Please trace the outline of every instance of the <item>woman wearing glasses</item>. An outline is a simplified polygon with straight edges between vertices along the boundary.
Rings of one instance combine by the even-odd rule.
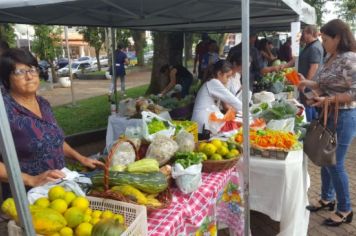
[[[10,126],[14,141],[24,182],[26,186],[31,187],[38,186],[65,176],[60,170],[65,166],[64,157],[72,158],[80,162],[84,166],[93,168],[104,164],[96,160],[92,160],[80,154],[70,147],[64,140],[64,133],[58,126],[53,114],[49,103],[43,98],[36,95],[37,90],[40,84],[38,65],[37,60],[28,52],[18,49],[10,49],[3,53],[0,59],[0,77],[4,86],[2,92]],[[1,158],[0,167],[0,181],[2,182],[3,198],[11,196],[9,185],[5,183],[8,179],[5,167]]]

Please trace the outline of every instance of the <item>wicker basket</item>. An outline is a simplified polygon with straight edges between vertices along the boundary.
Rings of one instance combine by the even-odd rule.
[[[107,199],[91,197],[87,197],[90,202],[90,208],[94,210],[110,210],[114,213],[123,215],[125,219],[125,224],[127,228],[123,234],[120,235],[125,236],[134,236],[141,235],[143,236],[148,234],[148,229],[146,208],[143,206]],[[8,236],[22,236],[23,234],[22,228],[16,225],[15,221],[9,221],[8,226]]]
[[[136,157],[136,160],[138,160],[138,154],[137,150],[135,146],[130,140],[123,138],[121,138],[121,139],[117,141],[110,151],[107,158],[105,162],[104,175],[104,190],[103,192],[95,191],[91,191],[90,194],[91,196],[103,198],[116,200],[130,203],[134,204],[138,204],[138,203],[120,193],[119,192],[110,190],[109,185],[109,170],[111,161],[114,154],[118,149],[121,143],[126,142],[130,143],[133,148],[134,148]],[[147,211],[151,211],[159,209],[167,208],[171,203],[172,199],[172,195],[170,191],[170,190],[169,186],[165,191],[161,192],[157,197],[157,201],[158,200],[163,204],[159,207],[152,206],[148,205],[146,205]]]
[[[288,154],[288,152],[282,150],[264,149],[260,149],[253,147],[250,150],[250,155],[255,156],[256,156],[264,158],[280,160],[285,160]]]

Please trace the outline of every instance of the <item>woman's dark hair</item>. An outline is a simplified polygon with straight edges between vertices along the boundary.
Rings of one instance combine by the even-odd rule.
[[[231,66],[230,62],[229,62],[225,60],[220,60],[218,61],[213,65],[212,70],[212,75],[215,77],[217,77],[218,72],[226,73],[232,70],[232,66]]]
[[[230,64],[233,65],[238,66],[242,65],[242,52],[241,50],[237,50],[237,51],[233,53],[229,59]]]
[[[6,41],[0,40],[0,55],[5,51],[9,49],[9,45]]]
[[[168,69],[169,71],[170,65],[169,64],[167,64],[163,65],[160,69],[160,73],[165,73]]]
[[[5,88],[5,89],[9,90],[10,86],[10,76],[12,72],[16,69],[16,64],[23,64],[31,67],[33,66],[37,68],[38,67],[38,63],[36,59],[30,52],[20,49],[12,48],[7,50],[1,55],[0,60],[0,78]]]
[[[337,50],[341,53],[350,51],[355,52],[356,52],[356,42],[354,37],[351,31],[349,26],[341,20],[339,19],[335,19],[330,21],[323,26],[321,27],[320,32],[332,38],[334,38],[338,35],[340,37],[340,41],[337,47]]]

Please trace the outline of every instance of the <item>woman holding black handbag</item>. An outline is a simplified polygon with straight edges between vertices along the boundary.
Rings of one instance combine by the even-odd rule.
[[[344,223],[351,223],[353,216],[350,199],[348,177],[344,164],[348,148],[356,134],[356,44],[355,39],[348,25],[339,19],[335,19],[324,25],[321,29],[323,45],[327,53],[324,65],[320,69],[319,73],[315,76],[314,80],[306,80],[300,75],[302,80],[298,88],[303,92],[306,87],[312,89],[316,95],[308,102],[314,106],[322,106],[326,99],[332,106],[337,100],[339,104],[338,115],[335,128],[334,121],[335,108],[328,117],[327,122],[327,127],[331,130],[336,130],[337,137],[336,160],[336,164],[327,166],[321,167],[321,199],[306,208],[312,212],[314,212],[325,209],[333,212],[335,205],[335,196],[336,194],[337,206],[336,211],[329,216],[331,217],[324,221],[324,224],[330,226],[338,226]]]

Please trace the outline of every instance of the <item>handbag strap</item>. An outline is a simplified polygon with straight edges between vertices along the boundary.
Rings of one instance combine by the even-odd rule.
[[[324,101],[323,110],[322,112],[323,116],[323,124],[326,129],[327,120],[329,113],[329,107],[330,103],[329,99],[326,98]],[[336,130],[338,117],[339,107],[339,100],[337,95],[335,95],[335,99],[334,114],[334,131]]]

